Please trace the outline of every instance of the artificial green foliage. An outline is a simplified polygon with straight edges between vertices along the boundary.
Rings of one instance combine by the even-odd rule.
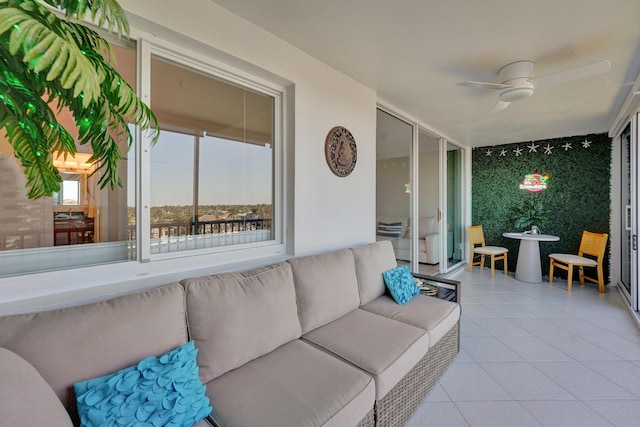
[[[522,201],[522,204],[514,209],[514,229],[525,231],[530,230],[534,226],[543,227],[547,219],[548,213],[544,207],[543,203],[538,198],[527,198]]]
[[[509,271],[515,270],[520,241],[503,237],[503,232],[520,232],[531,228],[531,224],[524,224],[527,215],[534,217],[539,216],[537,225],[543,234],[560,236],[559,242],[540,242],[543,275],[548,273],[549,253],[577,253],[583,230],[609,233],[610,209],[611,140],[606,134],[591,134],[580,136],[479,148],[473,149],[472,162],[472,224],[482,224],[487,244],[502,246],[509,249]],[[548,176],[547,189],[534,193],[518,188],[525,176],[533,172]],[[564,276],[564,271],[557,271],[558,276]],[[605,267],[605,275],[608,275],[608,263]]]
[[[0,0],[0,128],[4,128],[27,177],[28,198],[36,199],[59,191],[61,178],[53,163],[54,153],[75,154],[76,146],[68,130],[59,124],[52,108],[68,107],[79,130],[78,143],[91,145],[93,155],[90,161],[97,163],[101,175],[98,182],[101,187],[121,185],[118,173],[118,166],[123,154],[115,141],[126,138],[130,144],[134,140],[127,124],[134,123],[152,131],[151,137],[154,142],[158,139],[159,128],[156,117],[111,65],[113,53],[107,41],[90,28],[77,22],[86,16],[119,35],[128,34],[129,28],[124,12],[115,0],[43,0],[47,4],[64,12],[65,18],[60,17],[35,0]]]

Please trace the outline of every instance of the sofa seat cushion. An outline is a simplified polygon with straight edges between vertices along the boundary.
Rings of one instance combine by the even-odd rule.
[[[395,254],[391,242],[387,241],[382,241],[371,244],[352,248],[355,264],[360,300],[360,304],[363,305],[384,294],[386,289],[382,273],[396,267],[397,265]]]
[[[242,276],[235,273],[229,273],[183,280],[186,291],[187,317],[191,336],[200,350],[197,357],[201,380],[205,383],[223,374],[267,353],[284,344],[300,337],[301,328],[298,316],[291,266],[285,262],[268,268],[260,268],[253,273],[245,272]]]
[[[0,348],[0,410],[1,426],[8,427],[41,426],[66,427],[74,427],[69,415],[55,393],[34,367],[21,357],[8,349]]]
[[[343,249],[333,252],[316,255],[293,258],[287,261],[292,265],[301,325],[303,334],[311,330],[328,323],[359,307],[360,301],[354,256],[350,249]]]
[[[429,334],[430,347],[434,345],[459,321],[461,313],[459,304],[429,296],[421,295],[417,295],[404,305],[400,306],[389,296],[384,295],[361,307],[361,309],[426,330]]]
[[[294,340],[269,353],[219,377],[207,384],[207,393],[215,409],[212,417],[219,425],[227,427],[247,427],[251,426],[272,427],[355,426],[370,411],[374,404],[375,386],[372,378],[360,370],[301,340]]]
[[[184,290],[179,283],[119,297],[101,302],[49,311],[0,317],[0,347],[8,348],[21,356],[34,366],[55,392],[75,421],[78,421],[73,385],[77,381],[108,374],[132,365],[151,355],[160,355],[187,342],[187,330],[185,318]]]
[[[331,323],[305,334],[303,338],[316,345],[366,371],[375,379],[376,387],[376,400],[381,399],[402,379],[427,352],[429,347],[429,338],[427,333],[422,329],[400,322],[361,309],[357,309]]]

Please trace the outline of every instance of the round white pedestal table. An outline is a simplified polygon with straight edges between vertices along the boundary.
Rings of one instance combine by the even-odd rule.
[[[539,242],[557,241],[561,239],[558,236],[539,234],[507,232],[502,235],[508,238],[520,240],[519,251],[516,267],[515,279],[522,281],[533,283],[538,283],[542,282],[541,264]]]

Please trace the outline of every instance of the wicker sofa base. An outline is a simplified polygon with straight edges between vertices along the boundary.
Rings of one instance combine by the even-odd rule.
[[[374,408],[372,408],[362,420],[358,423],[356,427],[374,427],[375,425]]]
[[[450,331],[441,338],[397,385],[382,399],[375,402],[375,426],[402,427],[429,392],[435,385],[446,369],[454,359],[459,350],[459,321]]]

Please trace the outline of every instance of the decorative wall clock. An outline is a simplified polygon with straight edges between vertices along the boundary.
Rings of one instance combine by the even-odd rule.
[[[325,156],[329,167],[334,174],[340,177],[347,177],[353,170],[357,160],[357,149],[355,139],[349,130],[341,126],[336,126],[329,131],[325,141]]]

